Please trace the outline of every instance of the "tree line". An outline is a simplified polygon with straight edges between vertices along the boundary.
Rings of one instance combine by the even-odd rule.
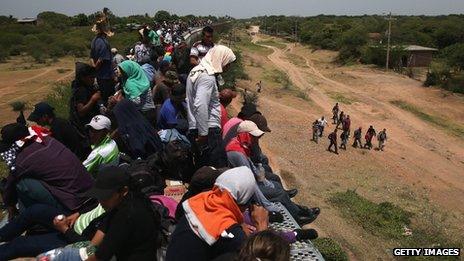
[[[96,21],[97,12],[89,15],[83,14],[79,14],[72,16],[48,11],[37,14],[39,25],[18,24],[17,19],[11,16],[0,16],[0,54],[0,62],[6,61],[9,57],[23,54],[32,56],[38,62],[43,62],[47,59],[52,58],[58,58],[67,55],[82,57],[88,56],[91,41],[95,34],[91,32],[91,25]],[[137,40],[137,37],[126,24],[149,24],[182,20],[186,22],[196,19],[210,20],[216,22],[226,19],[212,16],[200,17],[192,15],[180,16],[161,10],[151,15],[147,14],[143,15],[136,15],[124,17],[119,17],[111,13],[109,18],[111,26],[116,33],[111,39],[112,47],[116,47],[120,50],[124,50],[130,46]]]

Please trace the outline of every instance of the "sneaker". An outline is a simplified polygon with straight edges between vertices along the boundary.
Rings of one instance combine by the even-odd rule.
[[[285,191],[288,195],[290,198],[294,198],[298,193],[298,190],[296,189],[291,189],[289,190],[285,190]]]
[[[296,218],[296,221],[301,227],[308,224],[312,223],[317,217],[317,216],[310,217],[308,216],[298,216],[300,217]]]
[[[309,208],[305,206],[300,206],[299,204],[300,209],[300,213],[305,216],[310,216],[314,215],[318,216],[320,213],[320,208],[316,207],[312,208]]]
[[[293,231],[296,233],[296,237],[297,241],[308,240],[312,240],[318,238],[318,234],[316,230],[314,229],[297,229]]]
[[[282,214],[278,212],[272,212],[274,211],[270,212],[269,213],[269,222],[272,223],[282,223],[284,220],[284,218]]]

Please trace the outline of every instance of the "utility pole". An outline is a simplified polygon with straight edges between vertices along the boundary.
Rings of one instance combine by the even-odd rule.
[[[296,20],[295,22],[295,47],[297,45],[298,39],[298,24]]]
[[[389,21],[387,37],[387,49],[386,64],[386,68],[387,72],[389,70],[390,56],[390,52],[391,36],[391,32],[392,20],[396,20],[397,19],[393,19],[392,16],[391,11],[387,20]]]

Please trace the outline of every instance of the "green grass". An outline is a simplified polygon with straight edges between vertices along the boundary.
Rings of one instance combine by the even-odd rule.
[[[7,177],[8,173],[8,171],[6,163],[4,161],[0,161],[0,179],[6,177]]]
[[[464,136],[464,129],[462,126],[458,125],[438,116],[428,114],[422,111],[417,107],[404,101],[400,100],[393,100],[389,102],[396,106],[413,114],[422,120],[430,123],[436,126],[444,129],[454,135],[463,138]]]
[[[349,261],[348,257],[346,253],[336,241],[330,238],[318,238],[318,239],[311,241],[314,245],[320,252],[326,261]]]
[[[54,109],[56,116],[67,119],[69,116],[69,103],[72,92],[71,87],[71,83],[65,81],[63,82],[56,83],[50,93],[47,95],[46,100]]]
[[[388,202],[384,202],[377,204],[366,199],[357,194],[355,191],[349,190],[348,191],[336,193],[329,199],[331,203],[340,209],[343,215],[356,221],[359,225],[372,234],[386,238],[392,238],[396,239],[400,238],[403,231],[403,226],[409,226],[411,222],[410,218],[412,214],[403,210],[396,206]]]
[[[278,84],[281,85],[282,89],[291,89],[293,86],[293,84],[290,79],[287,73],[277,69],[272,69],[274,70],[266,70],[264,73],[264,77],[268,80],[270,81]]]
[[[287,60],[294,64],[295,65],[301,67],[307,67],[305,59],[298,55],[290,53],[287,53],[286,56]]]
[[[396,247],[446,247],[463,247],[463,242],[461,237],[451,238],[446,236],[444,230],[447,228],[443,219],[437,220],[435,215],[437,211],[431,208],[428,211],[430,215],[422,213],[419,217],[389,202],[375,203],[361,196],[351,189],[345,192],[339,192],[330,197],[329,202],[340,210],[344,217],[353,221],[369,233],[382,238]],[[412,230],[412,236],[407,236],[403,235],[405,226]],[[454,260],[458,258],[452,257],[448,260]],[[423,260],[420,256],[417,260]]]
[[[264,78],[280,86],[281,90],[282,90],[298,98],[302,99],[306,101],[311,101],[311,100],[307,94],[307,92],[302,90],[294,85],[291,80],[288,74],[282,71],[277,69],[272,69],[274,70],[266,70],[264,73]]]
[[[255,44],[250,41],[243,41],[245,42],[241,42],[239,45],[240,48],[253,53],[257,53],[261,55],[266,55],[266,56],[272,53],[272,50],[268,48]]]
[[[271,46],[281,49],[283,49],[287,46],[283,43],[274,41],[275,40],[263,40],[255,42],[259,45],[264,45]]]
[[[60,68],[59,67],[56,71],[61,74],[71,71],[71,69]]]
[[[341,93],[337,92],[327,92],[328,96],[338,102],[345,104],[350,105],[353,103],[358,101],[357,99],[350,97],[347,96]]]
[[[18,101],[14,101],[9,104],[13,110],[14,111],[21,111],[25,109],[27,105],[27,102],[19,100]]]

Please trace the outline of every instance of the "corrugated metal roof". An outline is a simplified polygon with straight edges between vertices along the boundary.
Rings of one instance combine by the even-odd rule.
[[[403,48],[407,51],[438,51],[438,49],[421,46],[415,45],[408,45]]]
[[[38,19],[36,18],[25,18],[21,19],[19,19],[16,21],[20,23],[23,22],[34,22]]]

